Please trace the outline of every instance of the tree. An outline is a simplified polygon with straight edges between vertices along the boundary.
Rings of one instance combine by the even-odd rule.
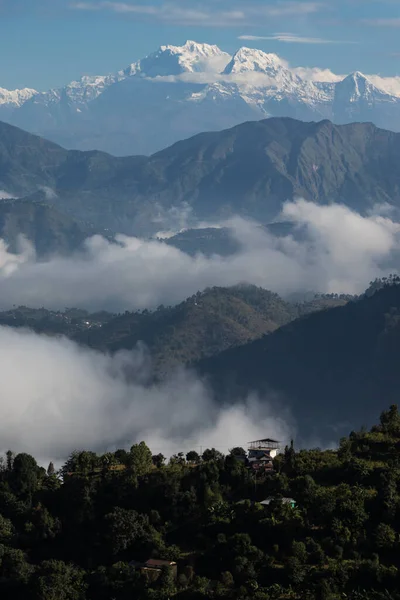
[[[294,443],[292,439],[290,445],[285,447],[284,455],[285,473],[286,471],[289,475],[293,475],[295,471],[296,465],[296,453],[294,447]]]
[[[113,512],[106,515],[104,519],[104,538],[107,545],[111,550],[112,555],[116,556],[127,549],[134,541],[141,541],[149,539],[150,529],[148,518],[147,516],[140,514],[133,510],[128,510],[116,507]]]
[[[55,468],[53,462],[50,462],[47,469],[47,474],[48,476],[52,476],[55,475]]]
[[[35,459],[30,454],[22,453],[16,456],[13,463],[13,471],[12,476],[13,486],[17,493],[26,498],[31,496],[34,493],[38,486],[39,468]]]
[[[388,433],[393,436],[400,437],[400,415],[397,405],[391,405],[388,411],[384,411],[381,413],[380,420],[383,431]]]
[[[152,459],[152,455],[150,450],[143,440],[140,444],[135,444],[131,447],[128,459],[128,464],[129,468],[133,471],[136,476],[140,476],[143,475],[151,470],[153,464]]]
[[[221,573],[221,582],[225,588],[230,588],[234,586],[234,579],[231,572],[227,571],[225,571]]]
[[[234,447],[229,451],[231,455],[235,456],[239,456],[246,457],[247,455],[246,451],[241,447]]]
[[[96,453],[89,451],[74,451],[69,457],[67,461],[61,470],[63,477],[71,473],[82,476],[87,476],[96,469],[99,465],[99,458]]]
[[[396,533],[391,526],[385,523],[380,523],[377,527],[375,533],[375,540],[378,548],[387,549],[392,548],[396,541]]]
[[[214,448],[210,448],[212,449],[207,449],[203,452],[202,457],[203,461],[207,462],[219,460],[223,458],[223,454]]]
[[[187,462],[192,464],[196,464],[200,462],[200,456],[196,451],[192,450],[186,454],[186,458]]]
[[[12,471],[13,467],[14,457],[14,453],[10,450],[9,449],[6,453],[6,457],[7,469],[8,471]]]
[[[114,455],[116,460],[119,464],[126,465],[128,461],[128,459],[129,453],[124,449],[119,449],[115,451]]]
[[[184,465],[185,463],[185,457],[183,452],[180,452],[172,456],[171,457],[169,463],[172,465]]]
[[[8,519],[4,517],[0,514],[0,543],[7,543],[12,537],[14,533],[14,528],[12,522]]]
[[[34,568],[26,560],[24,552],[19,549],[10,548],[0,545],[0,580],[6,580],[12,583],[27,584],[34,570]]]
[[[53,516],[45,506],[37,505],[33,513],[33,523],[35,528],[36,538],[40,540],[51,540],[55,538],[61,530],[61,524],[58,518]]]
[[[152,461],[153,465],[157,468],[161,468],[164,464],[165,462],[165,458],[162,453],[158,453],[160,454],[154,455],[152,457]]]
[[[81,569],[73,565],[64,563],[63,561],[55,560],[51,560],[42,562],[35,577],[35,582],[34,587],[36,588],[38,600],[85,600],[86,594],[85,572]]]

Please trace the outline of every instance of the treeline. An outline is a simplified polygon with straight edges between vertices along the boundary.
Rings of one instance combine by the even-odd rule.
[[[46,472],[29,454],[8,452],[1,462],[0,477],[0,598],[7,600],[148,600],[219,598],[234,599],[369,600],[400,599],[400,415],[395,405],[381,414],[380,423],[369,431],[354,432],[341,441],[337,451],[316,449],[296,451],[292,444],[274,460],[275,472],[255,477],[238,457],[244,450],[236,447],[226,457],[214,449],[206,450],[201,457],[195,451],[175,455],[167,463],[162,455],[153,455],[145,443],[136,444],[129,450],[119,450],[99,456],[92,452],[74,452],[58,472],[51,462]],[[136,567],[150,558],[177,562],[177,574],[168,567],[162,567],[157,578]],[[295,506],[281,501],[285,497],[295,498]],[[266,498],[273,499],[268,506],[259,503]]]

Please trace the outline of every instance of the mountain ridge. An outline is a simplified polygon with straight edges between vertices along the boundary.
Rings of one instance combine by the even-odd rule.
[[[367,85],[355,96],[351,80],[361,76],[357,72],[338,81],[336,76],[330,83],[307,77],[304,70],[290,68],[286,62],[277,55],[242,46],[232,56],[214,45],[202,44],[189,40],[182,46],[166,45],[116,73],[100,76],[85,76],[60,88],[42,92],[26,90],[11,92],[3,90],[3,97],[9,98],[9,102],[1,102],[2,94],[0,89],[0,117],[17,126],[43,136],[71,149],[91,150],[96,149],[119,155],[151,154],[183,138],[208,130],[219,130],[244,121],[283,116],[308,120],[329,119],[336,123],[346,123],[353,120],[374,122],[377,126],[400,130],[400,96],[379,87],[363,75]]]
[[[400,175],[397,168],[400,157],[400,134],[380,129],[371,124],[334,125],[327,120],[307,123],[287,118],[272,118],[261,121],[251,121],[220,132],[203,133],[175,144],[151,156],[116,157],[100,152],[67,151],[59,146],[6,124],[0,124],[0,187],[7,195],[44,203],[88,224],[95,230],[105,230],[139,236],[154,236],[159,230],[182,230],[182,214],[186,215],[185,227],[196,227],[199,221],[221,222],[233,216],[240,216],[264,223],[274,222],[280,216],[284,203],[298,196],[319,204],[342,203],[365,216],[378,204],[389,203],[397,213],[400,209]]]

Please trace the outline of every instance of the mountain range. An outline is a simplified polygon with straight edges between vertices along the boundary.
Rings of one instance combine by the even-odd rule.
[[[321,204],[340,202],[365,215],[378,204],[388,203],[398,210],[400,206],[400,134],[379,129],[370,124],[335,125],[328,121],[306,123],[287,118],[272,118],[261,121],[248,122],[224,131],[199,134],[151,156],[116,157],[97,151],[68,151],[55,144],[4,123],[0,124],[0,196],[21,198],[13,208],[10,200],[0,202],[0,212],[17,210],[21,233],[25,233],[34,241],[35,233],[30,224],[34,216],[24,215],[24,210],[37,212],[37,203],[47,207],[47,220],[61,227],[60,214],[66,217],[64,232],[71,227],[78,237],[88,232],[110,235],[116,232],[139,236],[151,236],[160,231],[173,230],[196,226],[200,222],[217,222],[235,215],[253,219],[261,223],[269,223],[278,219],[284,203],[297,196]],[[51,210],[57,210],[57,215],[50,217]]]
[[[231,127],[244,121],[284,116],[305,120],[329,119],[339,124],[355,121],[370,121],[382,128],[400,131],[400,95],[384,84],[384,80],[357,72],[344,77],[332,76],[329,81],[309,80],[306,69],[291,69],[285,61],[277,55],[245,47],[230,55],[216,46],[188,41],[182,46],[162,45],[157,51],[114,74],[103,76],[84,76],[62,88],[41,92],[30,89],[10,91],[0,88],[0,119],[47,138],[68,148],[86,150],[98,149],[118,155],[151,154],[179,140],[207,130],[213,131]]]

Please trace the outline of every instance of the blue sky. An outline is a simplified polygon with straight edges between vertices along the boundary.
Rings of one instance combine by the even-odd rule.
[[[225,50],[232,52],[242,45],[277,53],[295,66],[319,67],[328,68],[340,74],[356,70],[388,76],[400,74],[400,0],[323,0],[319,1],[281,0],[93,0],[0,0],[0,87],[11,89],[28,86],[43,90],[61,85],[84,74],[104,74],[118,70],[156,49],[162,44],[180,45],[188,39],[217,44]]]

